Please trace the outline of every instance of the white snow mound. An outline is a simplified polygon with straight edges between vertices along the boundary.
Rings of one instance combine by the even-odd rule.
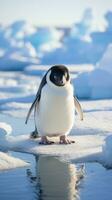
[[[0,140],[4,139],[7,135],[10,135],[12,131],[12,127],[8,124],[4,122],[0,122]]]

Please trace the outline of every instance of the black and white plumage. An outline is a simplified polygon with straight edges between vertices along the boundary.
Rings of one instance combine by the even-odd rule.
[[[83,118],[83,113],[80,104],[77,99],[73,94],[73,87],[70,82],[70,75],[68,69],[63,65],[55,65],[48,70],[44,76],[41,82],[34,101],[32,104],[27,116],[26,120],[26,124],[32,111],[34,108],[34,113],[35,125],[39,136],[40,136],[45,139],[44,144],[47,141],[46,136],[52,137],[53,136],[60,136],[60,140],[62,140],[62,143],[69,143],[68,139],[66,142],[65,137],[67,135],[68,135],[73,126],[74,122],[75,110],[80,114],[81,121]]]

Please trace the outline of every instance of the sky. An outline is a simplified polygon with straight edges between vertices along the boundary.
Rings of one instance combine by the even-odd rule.
[[[54,25],[58,26],[62,25],[64,26],[68,26],[74,23],[75,22],[79,21],[85,9],[90,8],[92,8],[94,16],[94,21],[97,25],[100,24],[104,23],[103,20],[103,16],[108,10],[112,10],[112,0],[0,0],[0,23],[7,24],[17,20],[25,20],[32,24],[37,25]]]

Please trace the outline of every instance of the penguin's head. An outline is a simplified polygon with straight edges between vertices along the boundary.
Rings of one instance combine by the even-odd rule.
[[[47,76],[47,80],[48,78],[50,82],[51,82],[55,85],[59,87],[62,87],[66,85],[70,80],[70,76],[69,71],[66,66],[62,65],[54,65],[56,66],[52,66],[48,72]]]

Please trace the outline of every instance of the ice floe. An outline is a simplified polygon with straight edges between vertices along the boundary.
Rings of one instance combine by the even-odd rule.
[[[86,162],[98,162],[107,167],[112,167],[112,160],[110,159],[111,155],[111,147],[112,141],[109,139],[112,138],[112,137],[108,136],[98,133],[98,128],[97,130],[97,134],[92,135],[91,129],[89,129],[89,134],[84,134],[84,132],[82,136],[79,129],[76,135],[69,136],[70,139],[75,140],[75,144],[67,145],[60,145],[59,143],[59,139],[57,138],[52,138],[55,142],[55,144],[51,145],[40,145],[39,142],[40,138],[35,140],[31,139],[30,138],[29,134],[16,136],[12,135],[8,135],[7,132],[10,131],[10,126],[4,123],[1,123],[0,135],[2,135],[2,138],[0,138],[0,149],[2,150],[9,151],[13,151],[24,152],[37,155],[42,155],[57,156],[64,160],[81,163]],[[5,128],[5,133],[1,130],[3,129],[4,130]],[[79,131],[79,136],[78,134]],[[4,133],[4,138],[3,136]]]
[[[101,146],[103,142],[104,137],[98,136],[70,136],[70,139],[74,140],[77,142],[75,144],[67,145],[60,145],[58,139],[54,138],[53,138],[56,144],[50,145],[39,145],[39,139],[35,140],[31,140],[29,136],[30,135],[22,135],[20,136],[15,136],[17,137],[11,136],[6,139],[6,143],[3,144],[3,147],[1,143],[0,145],[2,149],[2,147],[4,148],[5,146],[7,150],[10,150],[24,152],[30,153],[38,155],[40,154],[42,155],[59,156],[64,159],[76,161],[81,162],[93,161],[93,162],[99,159],[99,154],[100,154],[102,149]]]
[[[40,139],[32,140],[29,135],[22,135],[18,136],[8,136],[3,144],[0,139],[0,147],[7,150],[22,152],[38,155],[56,156],[63,160],[71,161],[75,163],[95,162],[99,162],[100,163],[104,166],[108,168],[112,168],[111,149],[112,151],[112,136],[111,134],[111,139],[110,141],[110,136],[107,137],[99,135],[87,135],[73,136],[69,136],[70,139],[75,140],[75,144],[67,145],[60,145],[58,140],[57,138],[53,138],[51,139],[55,141],[55,144],[51,145],[40,145],[39,142]],[[105,143],[105,139],[106,137],[106,142]]]

